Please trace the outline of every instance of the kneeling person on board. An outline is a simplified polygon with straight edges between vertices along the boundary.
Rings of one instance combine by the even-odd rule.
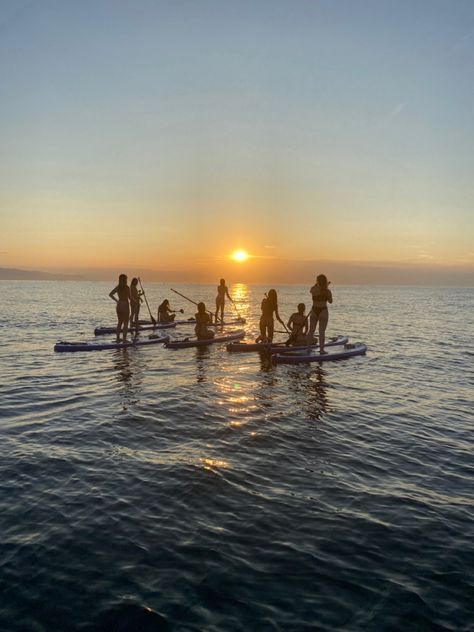
[[[291,333],[290,337],[286,344],[289,345],[303,345],[307,344],[308,316],[305,315],[305,310],[306,308],[304,303],[299,303],[297,307],[297,311],[291,315],[288,321],[287,326]]]
[[[168,299],[165,299],[158,308],[158,322],[163,323],[167,323],[174,322],[176,313],[178,311],[181,313],[184,313],[184,310],[180,309],[180,310],[171,310]]]
[[[210,315],[206,310],[206,305],[201,301],[198,305],[198,310],[195,316],[196,322],[195,329],[195,333],[198,340],[204,340],[214,338],[214,331],[208,329],[208,325],[212,324],[212,319]]]

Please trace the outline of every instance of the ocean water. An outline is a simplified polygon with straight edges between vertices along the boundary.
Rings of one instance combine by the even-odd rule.
[[[114,305],[107,296],[113,284],[72,282],[0,282],[4,299],[0,307],[0,527],[0,628],[3,632],[204,630],[208,631],[279,630],[417,631],[474,629],[474,431],[473,408],[474,364],[474,290],[455,288],[334,287],[328,335],[345,334],[368,345],[368,355],[323,365],[275,366],[259,354],[231,354],[218,344],[205,349],[168,350],[160,346],[90,353],[54,354],[56,340],[93,340],[93,327],[115,323]],[[238,285],[232,287],[251,340],[256,332],[263,287]],[[306,286],[278,287],[281,314],[287,318],[299,301],[310,298]],[[163,284],[149,284],[146,293],[153,310],[165,296],[191,316],[195,310]],[[215,286],[177,286],[177,290],[212,305]],[[190,335],[193,327],[183,326],[171,335]]]

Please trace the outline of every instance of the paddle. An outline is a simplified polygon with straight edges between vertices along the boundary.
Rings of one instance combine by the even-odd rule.
[[[236,312],[238,319],[239,320],[243,320],[238,310],[238,309],[235,304],[234,300],[231,298],[230,300]]]
[[[150,309],[146,296],[140,277],[138,277],[138,280],[141,288],[142,294],[145,300],[145,302],[147,306],[151,320],[153,324],[154,325],[158,324],[157,323],[156,319],[153,316]]]
[[[197,306],[199,304],[178,291],[172,288],[169,289],[186,300],[193,304]],[[206,310],[207,313],[211,315],[211,324],[212,322],[212,316],[214,315],[212,311]]]

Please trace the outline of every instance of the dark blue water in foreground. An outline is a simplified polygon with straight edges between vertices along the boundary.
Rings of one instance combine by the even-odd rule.
[[[111,285],[94,283],[2,282],[0,357],[2,371],[0,421],[0,631],[162,630],[257,631],[341,630],[374,631],[474,629],[474,470],[473,443],[474,291],[465,289],[427,289],[335,287],[328,334],[346,334],[369,345],[368,355],[326,365],[276,366],[257,355],[230,354],[222,347],[173,351],[157,347],[79,354],[53,354],[53,343],[60,339],[90,339],[94,325],[114,323],[113,303],[106,297]],[[263,288],[240,285],[232,288],[248,321],[249,338],[255,333]],[[307,288],[279,287],[281,313],[288,317],[297,301],[308,299]],[[213,302],[214,286],[179,286],[182,292]],[[165,296],[175,296],[158,283],[147,288],[153,307]],[[191,312],[183,300],[172,303]],[[190,326],[172,335],[190,334]]]

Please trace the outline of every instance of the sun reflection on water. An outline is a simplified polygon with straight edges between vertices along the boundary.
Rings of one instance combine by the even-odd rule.
[[[203,465],[204,469],[209,470],[216,469],[220,468],[225,469],[229,467],[229,463],[224,460],[207,458],[199,458],[200,461]]]

